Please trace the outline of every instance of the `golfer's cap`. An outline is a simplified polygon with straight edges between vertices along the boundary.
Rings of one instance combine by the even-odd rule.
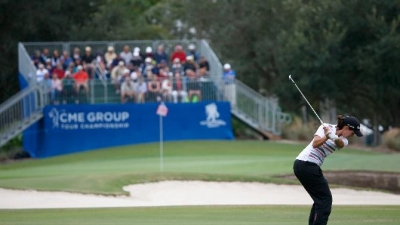
[[[152,53],[152,48],[150,47],[146,47],[146,53]]]
[[[231,69],[231,65],[227,63],[225,64],[224,65],[224,69],[229,70],[227,69]]]
[[[195,45],[193,44],[189,44],[188,49],[190,50],[194,50],[195,49]]]
[[[125,65],[124,61],[120,60],[122,61],[119,61],[118,65],[120,66],[124,66]]]
[[[343,121],[344,125],[348,126],[350,130],[353,130],[355,134],[359,137],[362,137],[363,135],[360,130],[360,123],[358,119],[352,116],[347,116],[343,118]]]
[[[148,57],[145,59],[145,62],[149,63],[152,62],[152,58]]]
[[[109,53],[110,52],[114,51],[114,47],[113,46],[109,46],[108,49]]]

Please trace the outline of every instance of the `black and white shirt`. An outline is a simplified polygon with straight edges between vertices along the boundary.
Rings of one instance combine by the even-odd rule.
[[[329,139],[321,145],[315,149],[312,145],[314,138],[307,147],[303,149],[303,150],[298,156],[296,159],[315,163],[320,166],[323,164],[325,158],[331,154],[338,149],[339,149],[336,145],[333,140]],[[323,129],[323,128],[322,124],[318,129],[315,134],[321,137],[325,137],[325,133]],[[329,124],[325,124],[331,129],[332,133],[336,134],[336,125]],[[345,147],[349,144],[347,139],[343,137],[339,137],[343,142]]]

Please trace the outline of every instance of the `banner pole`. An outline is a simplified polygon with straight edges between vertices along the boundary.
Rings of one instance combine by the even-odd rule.
[[[163,126],[162,117],[161,115],[159,116],[160,120],[160,172],[163,172]]]

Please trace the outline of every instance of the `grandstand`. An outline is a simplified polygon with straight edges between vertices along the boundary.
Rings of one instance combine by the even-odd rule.
[[[264,97],[236,79],[232,82],[235,86],[234,100],[223,93],[226,86],[222,78],[223,69],[221,63],[216,55],[205,40],[192,41],[180,40],[168,41],[155,40],[157,41],[69,42],[23,43],[18,44],[19,62],[19,75],[21,91],[0,106],[0,146],[24,131],[24,145],[36,145],[36,151],[42,151],[40,143],[47,133],[51,133],[50,128],[40,125],[47,122],[46,117],[50,110],[80,109],[84,108],[90,111],[90,107],[102,107],[106,109],[112,106],[125,107],[148,107],[149,112],[161,102],[166,103],[170,108],[183,107],[190,112],[198,109],[204,114],[204,109],[195,108],[200,105],[204,107],[214,103],[227,103],[229,116],[232,115],[241,120],[268,139],[280,137],[282,124],[291,121],[290,115],[283,113],[278,105],[277,99]],[[230,135],[215,135],[216,139],[229,139]],[[212,136],[188,136],[186,138],[209,138]],[[128,144],[128,141],[114,144]],[[176,140],[180,137],[174,137],[169,140]],[[85,149],[91,148],[90,143]],[[140,89],[138,83],[143,83]],[[225,121],[230,119],[224,116]],[[216,105],[221,108],[225,106]],[[145,139],[151,141],[155,139]]]

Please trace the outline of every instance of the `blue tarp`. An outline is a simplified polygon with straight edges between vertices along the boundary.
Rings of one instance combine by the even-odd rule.
[[[126,104],[70,105],[49,105],[44,108],[44,118],[32,126],[24,132],[24,148],[32,157],[41,158],[89,150],[108,147],[133,144],[156,142],[160,141],[160,116],[156,114],[159,103],[148,103],[146,104]],[[167,117],[162,117],[163,141],[184,140],[191,140],[234,139],[231,124],[230,106],[228,102],[200,102],[198,103],[190,103],[166,104],[168,111]]]

